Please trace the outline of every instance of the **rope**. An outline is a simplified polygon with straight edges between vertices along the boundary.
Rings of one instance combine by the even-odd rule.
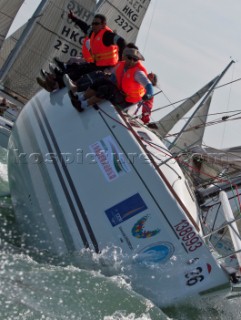
[[[207,127],[218,124],[223,123],[225,120],[225,122],[232,121],[240,120],[241,118],[241,117],[238,117],[233,119],[229,119],[229,117],[225,116],[227,117],[222,117],[222,118],[218,120],[214,120],[209,122],[204,123],[206,124],[201,124],[194,127],[191,127],[183,131],[184,132],[186,132],[198,129],[203,127]],[[174,134],[169,134],[165,136],[168,138],[178,135],[180,133],[172,133]]]

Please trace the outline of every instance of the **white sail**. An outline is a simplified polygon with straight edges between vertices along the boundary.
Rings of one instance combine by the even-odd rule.
[[[118,0],[111,0],[113,1],[105,0],[107,1],[102,1],[98,7],[97,12],[103,14],[107,17],[108,26],[114,31],[115,31],[127,41],[125,42],[135,42],[142,22],[146,12],[150,3],[150,0],[133,1],[123,0],[122,1]]]
[[[169,147],[169,150],[173,150],[175,146],[179,147],[179,152],[184,150],[180,150],[181,146],[181,142],[179,146],[177,141],[180,141],[180,139],[185,133],[188,128],[190,128],[189,124],[194,121],[196,121],[192,119],[198,115],[199,115],[203,118],[205,114],[201,109],[208,110],[209,106],[207,105],[207,101],[209,101],[209,98],[215,88],[224,75],[230,67],[234,62],[232,59],[231,61],[226,67],[223,71],[215,80],[211,87],[206,94],[199,104],[198,106],[192,115],[188,120]],[[192,146],[197,143],[197,141],[201,144],[201,142],[204,132],[204,128],[198,132],[202,135],[198,139],[198,140],[194,140],[192,136],[193,132],[189,133],[190,137],[188,138],[192,143],[190,144],[186,143],[185,145],[185,149]]]
[[[7,59],[11,52],[13,50],[23,31],[26,26],[27,25],[24,25],[22,26],[11,34],[11,35],[4,40],[2,46],[0,53],[0,68],[1,68]]]
[[[215,78],[200,89],[176,108],[158,121],[156,122],[151,123],[154,124],[156,128],[155,130],[159,133],[161,137],[165,137],[167,134],[175,125],[191,108],[195,106],[195,105],[208,91],[214,83],[216,81],[217,77]]]
[[[195,145],[200,145],[202,142],[205,129],[205,126],[212,98],[212,93],[207,99],[204,104],[195,114],[195,115],[189,123],[185,129],[185,130],[179,137],[175,142],[174,146],[171,148],[171,152],[174,153],[178,153],[183,150],[185,150],[189,147]]]
[[[96,6],[96,0],[84,0],[80,1],[68,0],[60,0],[56,1],[47,1],[41,13],[36,17],[31,18],[35,19],[34,24],[27,36],[27,40],[11,61],[7,61],[7,68],[5,64],[1,71],[1,80],[4,86],[5,91],[10,93],[19,95],[24,100],[28,100],[40,89],[35,80],[39,73],[41,67],[46,68],[54,56],[58,56],[64,61],[68,60],[70,56],[79,56],[81,52],[82,43],[84,35],[78,27],[67,17],[69,10],[72,10],[80,18],[88,23],[92,21],[93,16]]]
[[[23,0],[0,0],[0,49],[2,46],[2,44],[7,34],[16,15],[23,2]]]

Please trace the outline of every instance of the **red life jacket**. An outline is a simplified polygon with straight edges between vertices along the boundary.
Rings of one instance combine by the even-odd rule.
[[[91,52],[94,60],[97,66],[112,66],[116,65],[119,59],[118,51],[118,47],[117,45],[105,46],[103,43],[103,36],[104,34],[107,30],[113,32],[110,28],[106,26],[106,27],[102,29],[96,34],[92,32],[90,39]]]
[[[82,51],[83,59],[84,57],[85,61],[91,63],[89,62],[94,62],[94,60],[92,56],[90,51],[86,45],[86,42],[89,41],[89,37],[85,37],[83,42]]]
[[[120,61],[116,67],[115,69],[117,84],[118,88],[123,91],[126,95],[125,99],[127,102],[136,103],[140,101],[146,92],[146,89],[140,84],[136,81],[134,76],[137,71],[143,71],[147,76],[147,71],[140,61],[137,62],[134,67],[130,68],[125,71],[124,69],[125,63],[125,61]]]

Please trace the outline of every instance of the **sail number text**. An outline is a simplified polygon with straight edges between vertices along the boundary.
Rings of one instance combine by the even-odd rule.
[[[201,243],[200,239],[193,230],[193,228],[187,220],[182,220],[181,222],[174,226],[176,232],[179,237],[183,242],[188,251],[191,252],[195,251],[198,248],[202,246],[202,241]]]
[[[127,22],[119,15],[118,16],[115,20],[114,20],[118,26],[119,26],[128,33],[133,30],[133,27]]]
[[[77,56],[81,56],[81,53],[75,48],[70,48],[70,46],[66,43],[65,43],[58,39],[56,44],[54,46],[55,49],[60,50],[61,50],[62,53],[67,54],[73,57]]]
[[[185,278],[189,279],[186,281],[186,285],[191,286],[195,285],[195,284],[204,280],[204,276],[201,274],[203,270],[202,269],[201,267],[197,267],[196,269],[190,272],[185,274]]]

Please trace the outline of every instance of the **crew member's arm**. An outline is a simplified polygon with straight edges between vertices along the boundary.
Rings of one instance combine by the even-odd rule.
[[[135,74],[135,80],[143,86],[146,90],[146,92],[144,96],[143,95],[143,100],[147,100],[151,99],[154,93],[154,91],[153,86],[151,82],[143,71],[137,71]]]
[[[75,15],[74,15],[72,11],[70,9],[68,16],[68,18],[72,20],[82,31],[85,35],[90,36],[91,32],[92,32],[92,28],[91,25],[89,25],[84,21],[80,19]]]
[[[110,31],[106,31],[103,36],[103,41],[104,45],[108,46],[113,45],[117,45],[119,48],[119,52],[118,50],[119,56],[119,60],[122,60],[122,56],[123,50],[124,50],[126,46],[126,42],[122,37],[115,33]]]

